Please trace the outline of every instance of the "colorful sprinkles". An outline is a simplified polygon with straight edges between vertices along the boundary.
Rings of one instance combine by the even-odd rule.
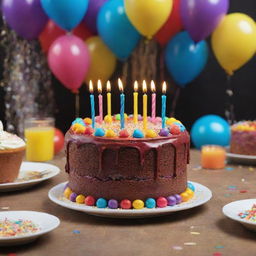
[[[132,201],[125,199],[120,202],[114,199],[108,200],[104,198],[99,198],[97,199],[92,196],[77,195],[76,193],[72,192],[69,187],[65,187],[63,194],[65,198],[73,202],[80,204],[84,204],[88,206],[94,206],[98,208],[104,208],[115,209],[119,208],[124,209],[141,209],[145,207],[149,209],[156,208],[164,208],[168,206],[174,206],[183,202],[187,202],[189,200],[194,197],[195,188],[192,183],[187,183],[187,188],[184,192],[179,195],[178,194],[169,196],[167,197],[149,198],[144,201],[139,199]]]
[[[159,116],[153,120],[150,118],[148,118],[148,127],[145,131],[141,119],[136,125],[133,121],[133,115],[130,115],[128,118],[126,114],[126,129],[120,130],[119,120],[121,115],[119,114],[112,116],[105,116],[104,122],[100,122],[96,117],[96,125],[94,130],[91,126],[93,121],[88,117],[83,119],[81,118],[77,118],[73,121],[70,129],[72,133],[76,134],[85,135],[98,137],[113,138],[127,138],[131,137],[140,139],[141,138],[148,138],[167,137],[175,135],[178,135],[186,130],[183,124],[178,120],[174,118],[166,118],[166,128],[162,129],[160,125],[162,120]]]
[[[5,218],[7,219],[1,220],[0,221],[0,237],[8,237],[23,236],[29,234],[38,232],[41,229],[36,224],[29,220],[21,220],[23,219],[16,220],[12,220]]]
[[[242,219],[248,220],[249,221],[256,222],[256,204],[254,204],[250,210],[247,210],[244,212],[239,213],[238,216]]]

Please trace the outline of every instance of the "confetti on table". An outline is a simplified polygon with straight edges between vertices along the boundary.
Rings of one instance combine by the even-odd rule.
[[[216,252],[212,254],[214,255],[212,256],[222,256],[222,253],[218,252]]]
[[[175,250],[183,250],[183,247],[179,246],[173,246],[172,248]]]
[[[0,237],[9,237],[20,236],[29,234],[34,233],[39,231],[40,229],[36,224],[29,220],[21,220],[23,219],[15,220],[10,220],[6,218],[7,219],[1,220],[0,221]]]
[[[228,186],[228,190],[236,190],[237,186],[235,186],[231,185],[233,186]]]
[[[240,190],[240,193],[247,193],[249,191],[245,190]]]
[[[223,249],[225,247],[222,245],[216,245],[215,248],[218,249]]]
[[[80,234],[80,231],[78,230],[73,230],[73,234]]]
[[[225,169],[228,171],[233,171],[235,169],[232,167],[226,167]]]
[[[256,204],[254,204],[250,210],[247,210],[244,212],[239,213],[238,216],[242,219],[248,220],[249,221],[256,222]]]
[[[190,232],[190,234],[195,235],[200,235],[200,232]]]
[[[193,242],[185,242],[184,245],[189,246],[193,246],[198,244],[194,242]]]

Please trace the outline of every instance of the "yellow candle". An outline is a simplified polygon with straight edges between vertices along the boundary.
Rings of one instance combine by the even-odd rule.
[[[147,85],[145,80],[143,80],[143,94],[144,92],[143,97],[143,127],[145,131],[147,128],[147,93],[146,95],[147,91]]]
[[[207,146],[203,146],[201,152],[201,164],[203,168],[210,169],[221,169],[225,167],[226,153],[225,149],[223,147],[214,145],[205,145]]]
[[[112,112],[111,114],[111,85],[109,80],[107,83],[107,110],[108,116],[111,116]]]
[[[138,123],[138,83],[139,82],[135,81],[134,86],[134,92],[133,94],[134,98],[134,123]]]
[[[52,127],[32,127],[30,128],[26,128],[25,131],[25,136],[27,145],[26,146],[26,159],[29,161],[47,161],[52,159],[54,154],[54,128]]]

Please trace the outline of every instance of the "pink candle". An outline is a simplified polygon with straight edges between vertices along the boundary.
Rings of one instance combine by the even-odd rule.
[[[152,121],[154,121],[156,117],[156,97],[155,88],[155,84],[153,80],[151,82],[152,100],[152,109],[151,113],[152,117]]]
[[[99,109],[99,114],[100,122],[104,121],[103,120],[103,104],[102,89],[102,85],[100,80],[98,80],[98,88],[99,96],[98,94]]]

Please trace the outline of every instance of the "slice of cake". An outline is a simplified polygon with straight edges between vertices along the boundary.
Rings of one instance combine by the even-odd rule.
[[[73,123],[65,138],[66,142],[66,154],[67,158],[66,171],[69,176],[69,181],[64,194],[68,199],[82,203],[85,198],[93,198],[96,202],[97,207],[97,200],[101,199],[107,202],[114,200],[119,206],[123,200],[127,200],[131,202],[138,199],[145,203],[148,199],[155,199],[164,198],[162,200],[168,204],[168,198],[176,196],[178,200],[180,194],[186,191],[187,187],[187,164],[189,160],[190,137],[184,126],[174,118],[168,119],[166,129],[161,129],[161,120],[158,122],[148,122],[148,126],[146,131],[143,130],[143,122],[134,123],[132,118],[126,120],[125,126],[125,130],[120,130],[120,122],[114,119],[110,122],[97,123],[94,130],[90,124],[90,119],[82,119],[78,118]],[[191,197],[184,193],[184,199]]]
[[[242,121],[232,125],[231,130],[231,135],[230,152],[232,153],[246,155],[256,155],[256,121]]]

